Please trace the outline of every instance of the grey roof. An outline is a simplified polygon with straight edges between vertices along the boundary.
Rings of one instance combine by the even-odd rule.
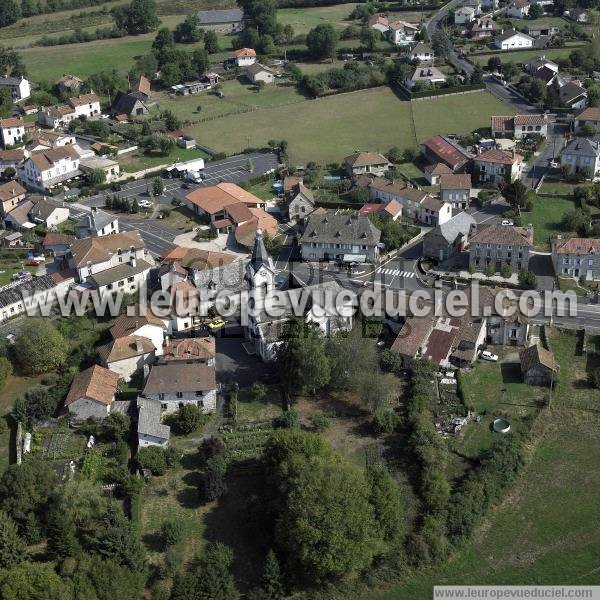
[[[0,77],[0,85],[19,85],[23,78],[19,77]]]
[[[32,218],[37,218],[44,221],[51,216],[52,213],[58,208],[56,205],[52,204],[43,198],[40,198],[34,202],[34,204],[29,213]]]
[[[75,230],[80,229],[84,229],[97,232],[101,230],[112,222],[117,219],[117,217],[102,210],[96,210],[87,214],[78,221],[75,226]]]
[[[0,307],[4,307],[12,305],[23,300],[27,297],[33,296],[34,294],[55,288],[57,283],[48,274],[25,281],[8,284],[0,289]]]
[[[431,46],[422,42],[420,42],[411,50],[410,54],[426,53],[430,53],[432,55],[434,54],[433,50]]]
[[[170,434],[170,427],[161,423],[161,403],[139,397],[138,402],[138,435],[142,434],[166,440],[169,440]]]
[[[192,363],[188,364],[181,361],[172,361],[166,364],[153,366],[151,370],[142,392],[144,396],[162,393],[171,394],[178,392],[212,391],[217,389],[215,367],[204,364]]]
[[[152,268],[152,265],[146,261],[138,259],[135,266],[132,266],[131,263],[124,263],[92,275],[89,279],[99,287],[122,280],[141,273]]]
[[[581,156],[591,156],[600,157],[600,143],[597,139],[581,138],[575,138],[564,147],[563,153]]]
[[[114,114],[123,114],[130,115],[134,110],[136,103],[142,104],[146,110],[148,110],[143,101],[137,96],[119,91],[111,107],[111,112]]]
[[[238,8],[233,9],[199,11],[196,13],[200,21],[200,25],[205,25],[227,23],[237,23],[242,21],[244,16],[243,10]]]
[[[264,245],[263,234],[261,229],[256,229],[255,240],[250,263],[255,272],[259,270],[261,266],[265,265],[269,269],[273,269],[272,261]]]
[[[440,235],[450,243],[454,242],[459,235],[464,235],[469,232],[471,226],[475,224],[474,218],[469,214],[465,212],[461,212],[448,221],[438,226],[434,229],[426,234],[426,236],[432,236]]]
[[[327,211],[327,213],[309,216],[305,231],[301,239],[302,243],[322,242],[335,243],[347,243],[373,246],[379,243],[381,235],[380,230],[375,227],[367,216],[359,215],[335,214]]]

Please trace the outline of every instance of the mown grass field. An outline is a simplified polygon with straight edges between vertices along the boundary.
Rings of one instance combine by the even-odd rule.
[[[530,51],[498,51],[495,55],[500,57],[503,63],[510,63],[512,62],[520,64],[540,54],[540,50],[535,48]],[[572,46],[570,47],[561,48],[545,49],[543,52],[547,59],[552,60],[567,58],[571,52],[576,48]],[[475,62],[482,65],[487,65],[489,59],[491,55],[489,54],[479,56],[471,56],[470,59]]]
[[[534,243],[537,250],[546,251],[550,249],[549,238],[557,234],[562,234],[566,236],[576,234],[572,232],[563,231],[561,227],[561,221],[565,213],[573,209],[574,205],[573,201],[565,198],[560,198],[545,196],[538,196],[534,203],[533,211],[529,212],[524,212],[522,217],[524,223],[531,223],[534,227]]]
[[[191,127],[186,131],[195,136],[200,143],[228,153],[235,153],[247,147],[263,147],[269,139],[287,139],[292,165],[314,161],[323,164],[331,162],[339,163],[343,157],[357,150],[371,150],[383,152],[394,146],[402,148],[416,147],[417,143],[436,133],[444,132],[467,133],[478,127],[488,127],[490,115],[509,113],[511,109],[487,93],[442,98],[413,103],[417,140],[414,134],[410,116],[411,105],[398,99],[388,87],[381,87],[283,106],[277,106],[206,122]]]
[[[533,457],[502,503],[492,511],[476,533],[473,540],[442,567],[408,579],[404,584],[383,593],[372,592],[363,596],[364,600],[431,600],[433,585],[500,584],[566,584],[589,585],[597,583],[597,569],[600,552],[600,532],[594,525],[600,506],[597,490],[600,483],[600,455],[597,436],[600,415],[594,407],[600,402],[600,392],[589,389],[583,381],[590,366],[584,357],[576,356],[576,336],[572,333],[554,332],[550,335],[550,343],[561,369],[550,410],[542,415],[536,426],[540,428],[538,442],[528,448]]]

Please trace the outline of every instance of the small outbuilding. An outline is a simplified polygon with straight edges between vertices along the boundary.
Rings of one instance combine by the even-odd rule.
[[[531,385],[551,386],[554,378],[554,373],[558,372],[559,368],[552,353],[544,348],[539,343],[528,347],[520,352],[520,361],[522,374],[524,383]]]

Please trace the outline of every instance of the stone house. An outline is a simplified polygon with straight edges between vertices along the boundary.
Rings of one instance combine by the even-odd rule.
[[[101,210],[96,207],[92,207],[90,212],[80,219],[75,225],[74,231],[77,238],[99,237],[119,233],[119,226],[118,217]]]
[[[257,62],[245,67],[245,74],[251,83],[257,84],[259,82],[263,82],[266,84],[270,84],[274,82],[277,73],[272,69]]]
[[[5,77],[0,76],[0,88],[6,88],[10,90],[13,101],[16,102],[29,98],[31,94],[31,87],[29,81],[22,76],[18,77],[4,76]]]
[[[212,30],[221,33],[236,33],[242,31],[244,27],[243,23],[244,13],[242,9],[238,8],[233,8],[229,9],[199,11],[196,14],[199,21],[199,28],[207,30]]]
[[[376,263],[379,256],[379,246],[381,232],[373,225],[368,217],[363,215],[346,215],[327,212],[309,216],[300,242],[303,260],[307,261],[338,260]]]
[[[555,373],[559,371],[559,367],[555,360],[553,354],[544,348],[539,343],[530,346],[519,353],[521,370],[524,383],[530,385],[551,386],[554,380]]]
[[[560,155],[561,167],[567,168],[570,173],[581,173],[583,168],[589,170],[590,177],[594,177],[600,170],[600,141],[593,139],[576,137],[567,144]]]
[[[552,243],[552,258],[556,275],[560,277],[572,277],[578,279],[582,277],[587,281],[600,280],[600,238],[563,238],[559,236]]]
[[[504,264],[508,265],[512,273],[517,273],[528,266],[530,253],[533,246],[533,228],[530,224],[526,227],[518,227],[510,225],[491,225],[479,227],[472,236],[469,243],[469,265],[476,271],[483,272],[489,264],[495,272],[499,272]]]
[[[431,164],[425,166],[423,170],[424,175],[430,185],[438,185],[440,181],[441,176],[445,174],[450,174],[454,172],[444,163],[440,162],[439,163]]]
[[[170,435],[170,427],[161,423],[162,412],[160,403],[143,398],[138,398],[137,402],[138,416],[137,424],[138,444],[139,448],[154,446],[164,447],[168,446]]]
[[[301,183],[297,183],[292,189],[290,195],[290,199],[286,206],[286,211],[288,220],[297,222],[305,218],[315,210],[315,199],[312,191]]]
[[[358,152],[344,158],[345,169],[349,176],[353,177],[365,174],[371,174],[376,176],[380,176],[384,175],[391,165],[390,161],[386,157],[379,153],[373,152]]]
[[[573,129],[576,131],[585,126],[591,127],[595,128],[596,132],[600,134],[600,107],[589,107],[577,115],[573,120]]]
[[[453,209],[464,209],[469,206],[472,184],[470,174],[446,174],[441,176],[439,181],[440,189],[440,197],[442,200],[450,203]]]
[[[439,261],[444,261],[460,252],[464,250],[467,244],[470,233],[475,226],[475,221],[472,216],[465,212],[461,212],[449,220],[436,226],[433,230],[427,232],[423,238],[423,256],[429,257]]]
[[[115,339],[108,343],[98,348],[98,354],[102,365],[108,369],[116,373],[123,379],[128,382],[134,373],[148,364],[154,362],[156,348],[151,340],[142,336],[133,335]]]
[[[198,407],[205,413],[216,411],[217,385],[214,367],[205,364],[189,363],[181,361],[172,361],[165,364],[160,364],[153,366],[143,388],[142,396],[148,400],[159,402],[163,413],[169,413],[176,412],[180,406],[191,404]]]
[[[119,377],[117,373],[98,365],[93,366],[76,374],[65,400],[65,405],[70,415],[79,420],[85,420],[91,417],[103,420],[110,412],[111,406],[114,401]]]
[[[123,314],[116,318],[113,325],[109,331],[114,341],[123,338],[142,338],[150,340],[155,350],[155,356],[158,357],[162,355],[167,326],[164,320],[153,313],[149,305],[146,311],[142,311],[140,307],[136,307],[133,315]]]
[[[67,104],[73,108],[77,117],[84,116],[82,117],[90,118],[94,116],[100,115],[101,111],[100,104],[100,98],[93,92],[84,94],[67,99]]]
[[[474,170],[480,183],[486,183],[497,184],[514,181],[520,178],[525,164],[522,156],[514,152],[505,151],[492,148],[477,155],[474,159]]]
[[[0,185],[0,207],[2,215],[6,214],[19,204],[23,200],[25,199],[26,191],[24,187],[20,185],[17,181],[12,180]]]

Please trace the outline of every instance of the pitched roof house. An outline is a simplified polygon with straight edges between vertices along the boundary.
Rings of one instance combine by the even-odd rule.
[[[117,373],[98,365],[93,366],[76,374],[65,400],[65,404],[71,415],[80,420],[85,420],[90,417],[105,418],[110,412],[111,406],[114,401],[119,377]]]
[[[351,176],[355,176],[368,173],[375,175],[381,175],[387,171],[391,163],[386,157],[379,153],[375,152],[358,152],[344,158],[344,162],[347,173]]]
[[[523,268],[527,268],[529,261],[530,251],[533,246],[533,228],[530,224],[526,227],[519,227],[508,225],[490,225],[488,226],[479,226],[469,240],[469,264],[476,271],[484,271],[488,265],[496,272],[500,271],[503,265],[508,265],[513,273],[517,273]]]
[[[444,136],[436,135],[420,144],[420,148],[423,155],[432,163],[445,163],[454,173],[462,170],[473,157],[471,153],[465,149],[456,142]]]
[[[503,33],[494,39],[495,46],[501,50],[507,50],[525,48],[533,48],[535,41],[531,36],[513,29]]]
[[[563,238],[559,237],[552,241],[552,257],[556,275],[564,277],[572,277],[578,279],[583,276],[586,280],[591,281],[600,279],[600,238]]]
[[[553,354],[537,343],[521,351],[519,355],[522,375],[525,383],[529,385],[541,385],[548,386],[552,385],[554,373],[558,371],[559,367],[554,358]]]
[[[560,88],[559,95],[561,104],[569,108],[576,109],[582,109],[586,107],[588,103],[588,94],[586,88],[572,81],[567,83]]]
[[[75,225],[74,230],[76,237],[80,238],[93,237],[99,237],[119,233],[118,217],[101,210],[96,207],[92,207],[89,213],[85,214]]]
[[[470,214],[462,212],[445,222],[436,226],[433,230],[427,232],[423,238],[423,255],[439,261],[443,261],[464,250],[467,244],[469,235],[475,228],[475,220]]]
[[[25,198],[26,193],[26,189],[16,181],[12,180],[0,185],[0,205],[1,213],[4,214],[12,210],[21,201]]]
[[[581,137],[576,137],[567,144],[562,151],[560,156],[561,166],[565,167],[572,173],[582,173],[589,170],[589,176],[593,178],[600,170],[600,138],[593,139]]]
[[[513,181],[519,178],[522,172],[524,165],[523,157],[513,151],[511,152],[492,148],[477,155],[474,159],[474,169],[480,182],[484,182],[501,183],[507,181]]]

